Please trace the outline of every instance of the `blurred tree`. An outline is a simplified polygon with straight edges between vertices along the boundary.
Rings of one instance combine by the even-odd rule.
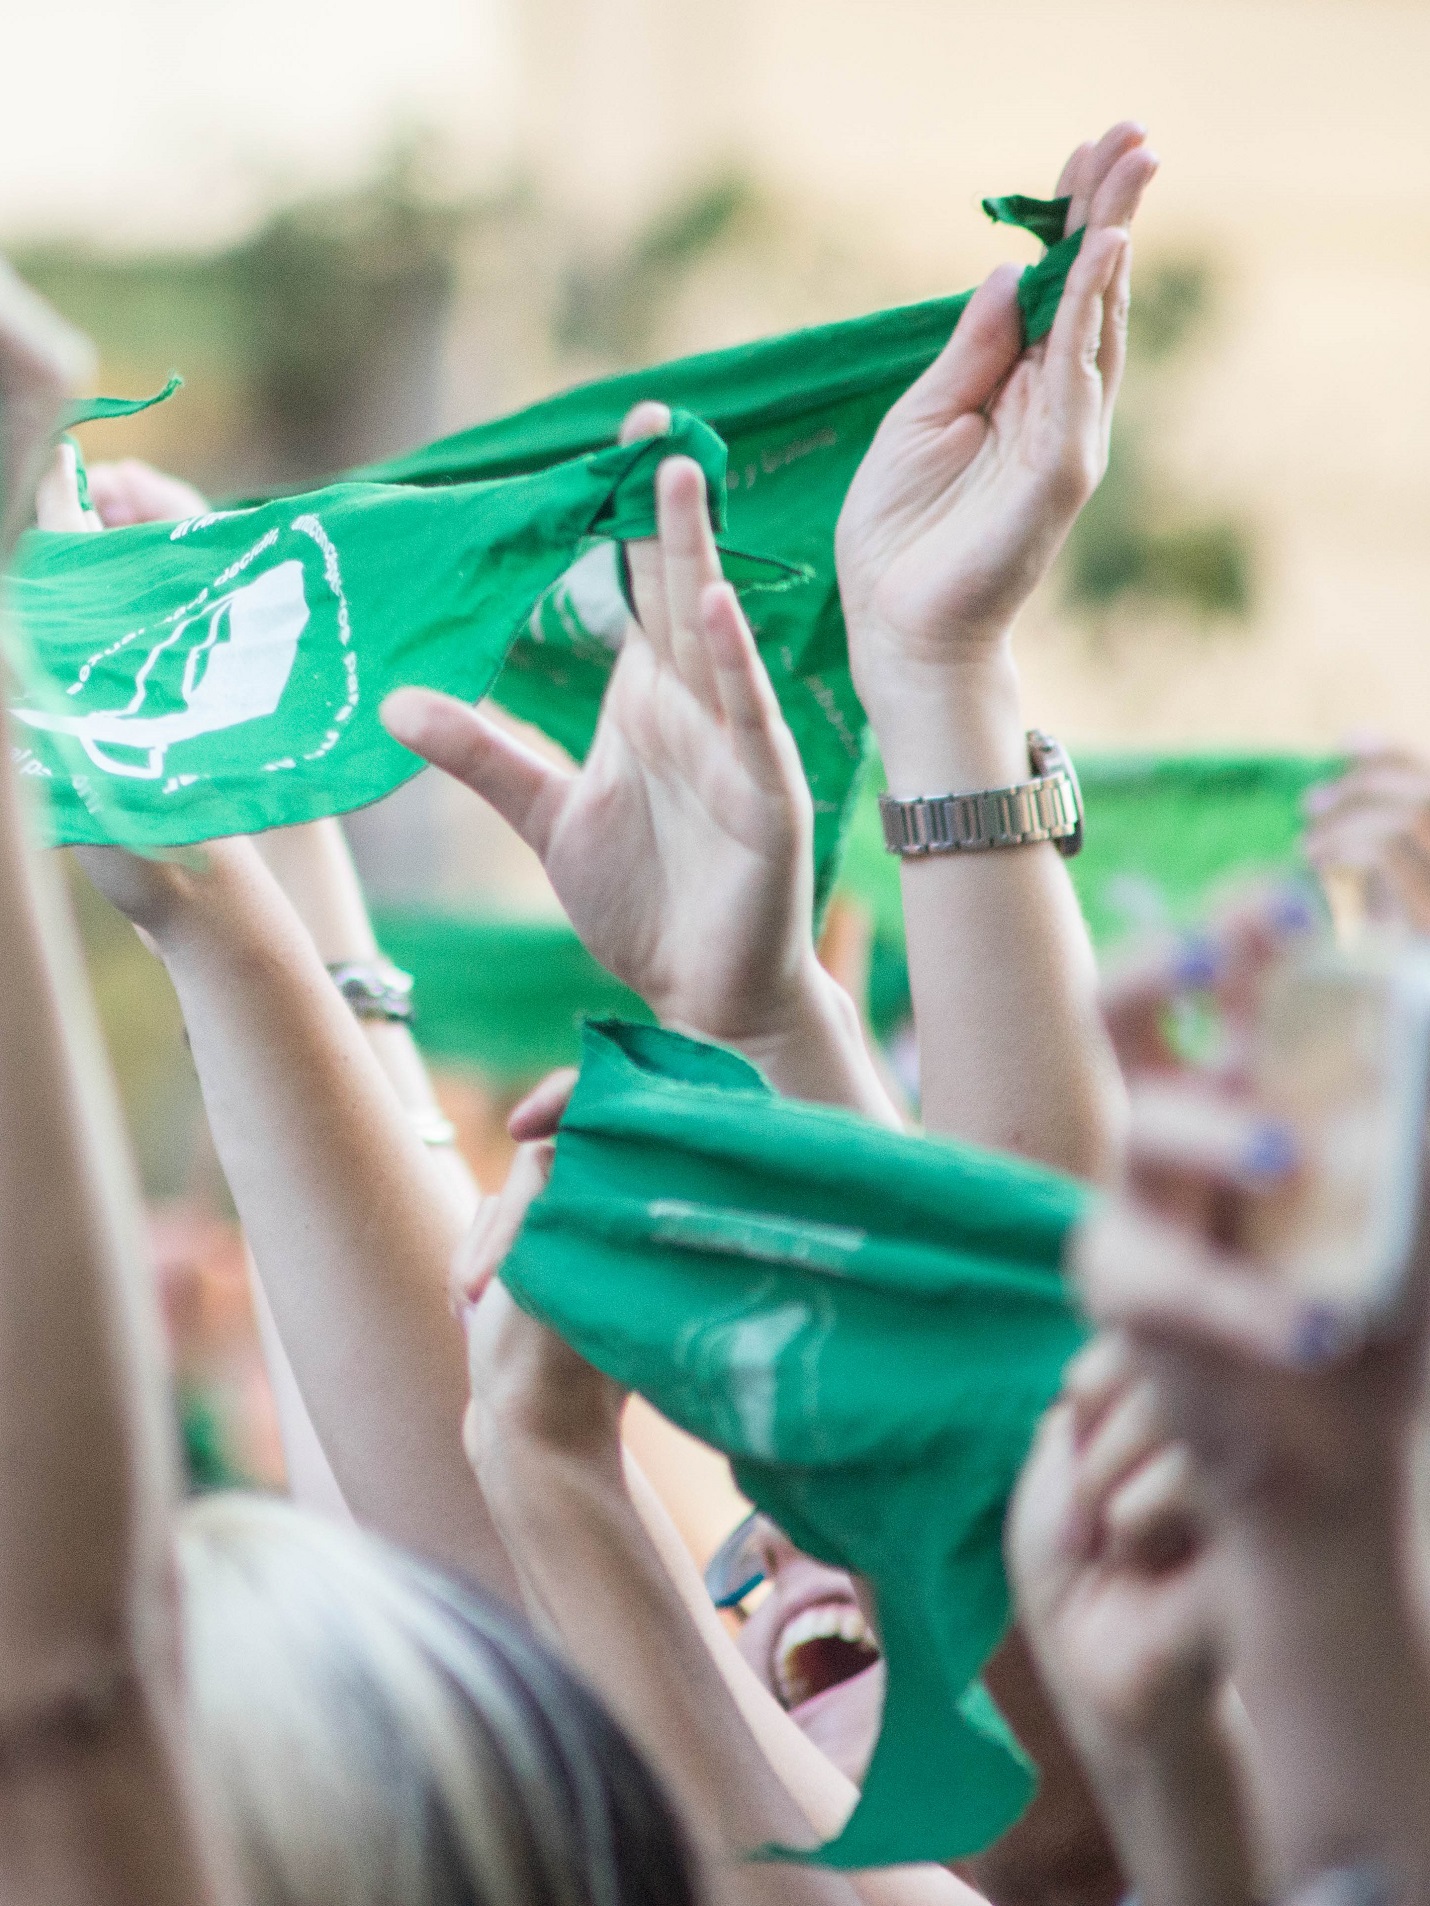
[[[1189,349],[1206,330],[1213,311],[1214,277],[1204,261],[1169,260],[1139,277],[1133,297],[1127,374],[1114,428],[1111,460],[1106,478],[1076,524],[1061,563],[1061,582],[1068,606],[1100,626],[1118,605],[1143,608],[1153,603],[1185,612],[1202,622],[1247,620],[1254,601],[1254,539],[1250,525],[1228,512],[1202,512],[1159,465],[1152,446],[1164,428],[1167,403]]]
[[[554,329],[558,347],[629,363],[646,352],[664,317],[669,298],[692,269],[717,246],[739,236],[743,226],[748,237],[760,202],[752,182],[732,172],[698,185],[660,211],[628,245],[606,258],[577,257],[565,270]]]

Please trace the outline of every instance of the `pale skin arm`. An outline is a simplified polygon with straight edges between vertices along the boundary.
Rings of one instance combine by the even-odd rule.
[[[222,1896],[200,1822],[184,1716],[169,1535],[178,1475],[151,1284],[143,1264],[136,1207],[77,947],[60,892],[25,847],[23,804],[9,768],[0,777],[0,951],[7,980],[0,992],[0,1449],[0,1875],[0,1896],[21,1906],[190,1906]],[[0,268],[0,395],[5,433],[0,522],[20,524],[28,513],[33,471],[84,349]],[[8,760],[8,723],[0,722],[0,747]]]
[[[198,867],[141,862],[114,850],[89,850],[82,859],[108,896],[151,935],[180,998],[216,1146],[284,1345],[343,1497],[360,1521],[509,1595],[513,1585],[507,1558],[464,1463],[456,1434],[467,1392],[462,1353],[445,1304],[445,1270],[467,1224],[467,1206],[421,1143],[309,936],[250,841],[208,843]]]
[[[1156,164],[1140,127],[1123,124],[1069,160],[1059,190],[1073,199],[1067,228],[1088,230],[1050,338],[1024,353],[1013,268],[1000,269],[978,292],[944,353],[890,412],[850,489],[835,542],[855,680],[878,738],[893,795],[905,799],[1012,785],[1030,778],[1025,718],[1012,651],[1012,624],[1105,469],[1112,407],[1122,370],[1130,263],[1129,223]],[[1051,845],[904,861],[903,892],[927,1128],[1029,1155],[1085,1176],[1107,1176],[1115,1155],[1119,1115],[1116,1073],[1098,1023],[1093,958],[1064,864]]]
[[[339,821],[332,818],[258,835],[254,842],[310,935],[325,967],[344,963],[371,964],[381,958],[355,866]],[[345,1514],[346,1504],[307,1410],[269,1300],[250,1258],[256,1316],[279,1419],[290,1491],[298,1500],[329,1513]],[[392,1022],[358,1020],[358,1025],[405,1113],[430,1121],[442,1116],[426,1067],[408,1027]],[[430,1156],[470,1218],[475,1212],[480,1195],[465,1162],[453,1145],[428,1145]]]
[[[382,959],[348,843],[337,819],[327,819],[256,836],[257,846],[311,936],[324,964],[367,963]],[[394,1022],[360,1021],[361,1029],[404,1110],[420,1120],[442,1119],[441,1109],[423,1058],[409,1027]],[[464,1160],[453,1145],[430,1145],[431,1157],[471,1216],[475,1213],[481,1194]]]

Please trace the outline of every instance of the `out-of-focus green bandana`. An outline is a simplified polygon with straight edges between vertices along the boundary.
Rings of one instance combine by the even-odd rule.
[[[581,756],[589,744],[625,622],[618,541],[650,533],[650,458],[611,448],[626,410],[640,398],[660,398],[688,416],[662,451],[694,450],[708,471],[728,572],[742,593],[813,790],[821,893],[827,889],[846,807],[863,757],[864,716],[852,689],[834,571],[833,529],[851,478],[887,408],[943,348],[971,293],[609,378],[367,470],[329,491],[180,525],[111,531],[102,537],[33,536],[22,546],[12,598],[31,656],[21,662],[24,765],[47,781],[61,840],[170,844],[346,812],[393,789],[418,763],[383,735],[375,711],[384,692],[404,682],[430,685],[473,699],[487,692]],[[1019,297],[1030,341],[1048,332],[1081,237],[1060,238],[1066,201],[988,200],[990,215],[1034,232],[1052,248],[1022,275]],[[696,431],[698,416],[729,445],[728,504],[716,439]]]
[[[955,1858],[987,1845],[1015,1819],[1032,1792],[1031,1770],[977,1678],[1009,1619],[1001,1540],[1007,1502],[1037,1421],[1082,1333],[1058,1274],[1063,1239],[1091,1195],[1074,1181],[1014,1158],[884,1131],[848,1113],[777,1098],[743,1059],[668,1031],[610,1021],[587,1027],[581,1076],[557,1138],[554,1170],[501,1273],[517,1300],[604,1371],[732,1459],[739,1486],[808,1553],[870,1579],[889,1674],[883,1727],[856,1812],[819,1858],[842,1868]]]

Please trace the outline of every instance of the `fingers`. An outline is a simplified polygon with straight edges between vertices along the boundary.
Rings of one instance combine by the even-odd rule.
[[[649,538],[626,543],[625,552],[636,619],[641,633],[663,660],[671,660],[670,637],[663,564],[657,538]],[[625,417],[619,433],[619,442],[624,445],[668,434],[671,422],[670,409],[662,403],[646,401],[636,405]]]
[[[679,674],[704,707],[712,713],[720,711],[714,673],[704,640],[702,600],[706,589],[724,579],[710,524],[704,473],[692,459],[677,456],[662,463],[657,476],[657,514],[672,658]]]
[[[553,1137],[565,1112],[578,1077],[576,1068],[562,1068],[552,1073],[533,1089],[512,1111],[507,1122],[507,1130],[512,1137],[520,1142],[545,1140]]]
[[[1166,936],[1108,964],[1101,987],[1104,1018],[1121,1067],[1130,1076],[1146,1070],[1180,1069],[1183,1063],[1168,1037],[1168,1010],[1188,994],[1212,993],[1232,1038],[1243,1036],[1256,1006],[1265,971],[1296,941],[1318,930],[1318,913],[1302,887],[1261,883],[1227,903],[1208,927],[1185,937]]]
[[[1319,1305],[1303,1305],[1290,1290],[1227,1260],[1184,1229],[1166,1223],[1125,1202],[1111,1202],[1081,1227],[1072,1242],[1068,1260],[1089,1315],[1103,1327],[1125,1331],[1134,1341],[1200,1351],[1236,1365],[1285,1370],[1316,1368],[1349,1353],[1359,1341],[1351,1322]]]
[[[455,1254],[449,1277],[449,1303],[457,1316],[480,1301],[513,1246],[531,1205],[548,1183],[555,1150],[549,1143],[523,1145],[516,1155],[501,1193],[483,1200],[468,1233]]]
[[[944,427],[967,415],[984,411],[1015,367],[1023,351],[1023,322],[1017,295],[1020,272],[1016,265],[999,266],[973,295],[945,348],[889,414],[903,422],[926,423],[932,427]]]
[[[1297,1135],[1291,1127],[1227,1098],[1199,1080],[1176,1082],[1153,1079],[1136,1083],[1129,1094],[1130,1116],[1127,1147],[1133,1175],[1161,1169],[1213,1182],[1222,1189],[1257,1193],[1282,1185],[1295,1174],[1301,1162]]]
[[[1096,197],[1109,176],[1125,156],[1143,146],[1147,136],[1145,128],[1137,122],[1125,121],[1112,126],[1097,142],[1081,145],[1069,161],[1059,182],[1058,196],[1068,196],[1071,200],[1065,230],[1070,234],[1088,224]]]
[[[1140,138],[1123,150],[1101,179],[1090,197],[1086,222],[1089,231],[1130,228],[1143,196],[1159,168],[1159,157]]]
[[[1102,1513],[1107,1559],[1113,1566],[1160,1572],[1187,1561],[1206,1539],[1209,1519],[1202,1478],[1189,1449],[1181,1442],[1163,1442],[1109,1494]]]
[[[77,451],[72,443],[62,442],[56,446],[49,464],[36,489],[36,521],[39,528],[46,531],[68,533],[98,531],[102,526],[97,516],[83,508],[79,499]]]
[[[1097,358],[1097,368],[1101,383],[1104,460],[1110,451],[1110,436],[1113,414],[1125,371],[1131,298],[1132,249],[1128,244],[1123,249],[1110,284],[1104,295],[1101,332]]]
[[[405,688],[390,693],[379,710],[381,720],[394,739],[480,794],[540,857],[546,854],[552,828],[574,776],[551,764],[474,709],[456,699],[427,689]]]
[[[1100,480],[1105,466],[1107,405],[1101,368],[1104,329],[1109,303],[1131,241],[1125,232],[1117,229],[1089,233],[1071,272],[1047,345],[1045,367],[1051,407],[1059,418],[1064,445],[1062,479],[1072,501],[1080,506]]]
[[[701,624],[713,677],[719,712],[728,730],[739,761],[759,786],[771,791],[788,787],[788,749],[793,746],[776,696],[733,587],[725,582],[708,585],[701,600]]]

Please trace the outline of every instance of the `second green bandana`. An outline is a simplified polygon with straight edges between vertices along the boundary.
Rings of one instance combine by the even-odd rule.
[[[1037,1421],[1082,1335],[1058,1274],[1063,1239],[1090,1195],[1070,1179],[1010,1157],[880,1130],[849,1113],[778,1098],[740,1057],[660,1029],[609,1022],[587,1028],[581,1076],[559,1132],[550,1186],[535,1203],[502,1275],[518,1301],[614,1379],[640,1391],[674,1421],[731,1457],[739,1486],[809,1554],[867,1577],[875,1593],[888,1674],[884,1723],[857,1809],[820,1859],[845,1868],[960,1857],[989,1844],[1015,1819],[1032,1793],[1031,1770],[976,1677],[1003,1634],[1010,1609],[1000,1546],[1007,1502]]]

